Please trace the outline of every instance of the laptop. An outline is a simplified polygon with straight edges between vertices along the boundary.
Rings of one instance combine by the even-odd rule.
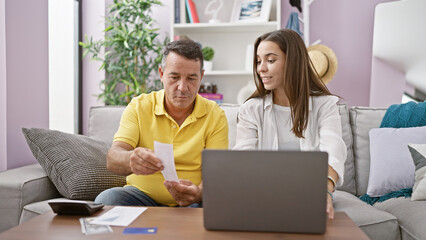
[[[275,151],[248,151],[214,150],[205,149],[202,153],[203,205],[204,219],[204,225],[207,230],[257,231],[268,232],[311,233],[325,233],[327,216],[326,212],[327,190],[328,156],[327,152]]]

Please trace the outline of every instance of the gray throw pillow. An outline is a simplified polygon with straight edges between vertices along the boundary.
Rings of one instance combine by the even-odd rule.
[[[64,133],[59,131],[36,128],[27,129],[23,127],[22,131],[33,154],[45,171],[59,192],[65,197],[71,199],[94,200],[97,195],[104,190],[113,187],[125,185],[126,181],[124,176],[115,175],[108,171],[106,167],[106,154],[109,148],[108,144],[82,135]]]
[[[409,144],[408,147],[414,162],[415,166],[415,182],[413,188],[412,196],[411,200],[426,200],[426,144]]]

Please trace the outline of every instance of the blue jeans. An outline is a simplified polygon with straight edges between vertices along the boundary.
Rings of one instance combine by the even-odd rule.
[[[163,205],[156,202],[146,194],[135,187],[131,186],[126,186],[124,187],[117,187],[105,190],[98,195],[95,200],[96,203],[101,203],[106,205],[121,206],[158,206],[167,207],[167,205]],[[197,208],[202,207],[202,204],[198,203],[194,203],[186,207]]]

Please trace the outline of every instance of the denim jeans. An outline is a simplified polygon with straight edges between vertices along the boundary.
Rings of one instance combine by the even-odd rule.
[[[117,187],[105,190],[98,195],[95,200],[96,203],[102,203],[106,205],[121,206],[160,206],[167,207],[167,205],[163,205],[156,202],[146,194],[135,187],[131,186],[126,186],[124,187]],[[197,208],[202,207],[202,203],[196,203],[186,206],[192,208]]]

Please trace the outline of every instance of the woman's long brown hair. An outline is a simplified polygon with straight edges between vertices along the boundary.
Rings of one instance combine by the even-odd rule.
[[[253,73],[257,90],[248,98],[264,97],[272,91],[266,90],[257,71],[257,51],[259,44],[263,41],[270,41],[276,43],[285,54],[286,58],[286,63],[284,71],[284,90],[290,104],[291,112],[291,117],[293,125],[292,130],[295,135],[300,138],[304,138],[303,134],[307,127],[309,112],[309,96],[315,96],[332,95],[318,75],[313,67],[303,40],[295,31],[287,29],[283,29],[264,34],[256,39],[254,46]]]

